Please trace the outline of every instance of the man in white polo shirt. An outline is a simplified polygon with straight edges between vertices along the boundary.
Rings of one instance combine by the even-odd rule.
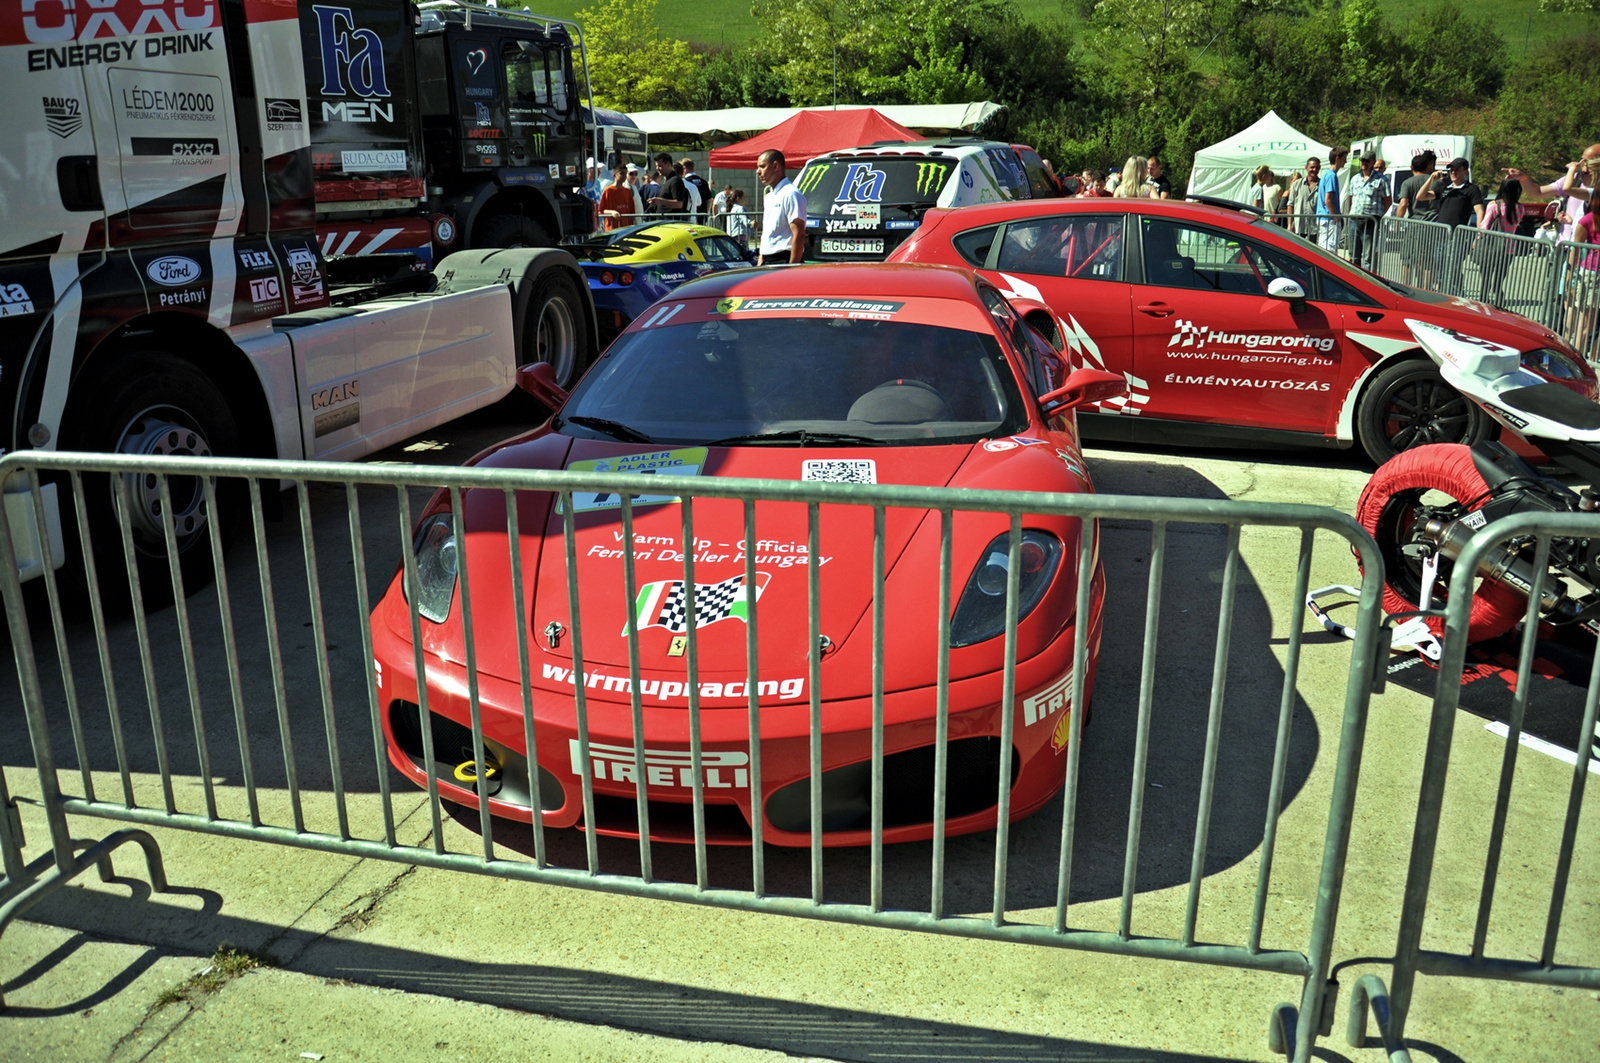
[[[784,263],[798,264],[802,261],[805,245],[806,199],[786,176],[786,164],[781,152],[769,149],[758,156],[756,171],[759,179],[766,190],[758,265],[770,265]]]

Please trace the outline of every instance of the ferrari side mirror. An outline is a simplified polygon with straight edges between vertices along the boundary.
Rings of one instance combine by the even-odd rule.
[[[1040,397],[1038,401],[1043,416],[1050,417],[1082,405],[1105,401],[1126,394],[1129,386],[1123,376],[1103,370],[1087,368],[1080,368],[1072,373],[1063,386]]]
[[[557,384],[554,367],[547,362],[534,362],[519,367],[516,374],[516,383],[518,387],[554,411],[559,410],[569,397],[569,393]]]

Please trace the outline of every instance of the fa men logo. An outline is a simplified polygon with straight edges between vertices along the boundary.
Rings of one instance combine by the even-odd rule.
[[[375,31],[367,28],[356,28],[350,7],[314,5],[313,10],[317,18],[323,78],[321,93],[325,96],[344,96],[352,92],[362,98],[389,97],[381,40]]]
[[[853,162],[845,173],[845,180],[838,188],[838,202],[877,203],[883,201],[883,180],[889,175],[880,170],[875,170],[870,163]]]
[[[866,163],[851,163],[846,170],[837,201],[847,201],[871,203],[881,202],[882,193],[887,174]]]

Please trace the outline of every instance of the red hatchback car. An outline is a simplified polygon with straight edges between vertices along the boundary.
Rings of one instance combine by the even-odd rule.
[[[1121,372],[1130,384],[1129,396],[1079,412],[1084,437],[1164,443],[1244,442],[1346,447],[1358,442],[1376,463],[1424,442],[1477,442],[1497,428],[1488,416],[1445,384],[1404,323],[1409,317],[1516,348],[1532,370],[1595,399],[1596,374],[1564,340],[1543,326],[1480,302],[1418,290],[1361,270],[1246,209],[1180,200],[1097,199],[1027,201],[930,211],[915,234],[890,259],[974,267],[1004,291],[1049,306],[1066,327],[1057,335],[1049,314],[1029,319],[1075,363]]]
[[[493,813],[526,821],[533,815],[521,676],[527,674],[540,803],[547,825],[637,836],[636,784],[646,785],[652,839],[692,841],[691,724],[700,725],[709,840],[748,844],[757,814],[768,842],[801,846],[810,842],[809,745],[812,696],[820,697],[825,844],[864,844],[869,840],[874,512],[866,505],[821,504],[814,574],[806,504],[756,501],[748,537],[742,500],[701,498],[692,503],[695,648],[686,657],[685,516],[679,496],[642,494],[631,501],[636,594],[625,593],[626,537],[621,496],[574,492],[567,515],[552,492],[517,493],[522,600],[514,601],[505,491],[465,491],[460,544],[447,493],[436,496],[415,527],[416,600],[398,575],[370,618],[390,763],[420,786],[432,775],[447,801],[476,804],[467,661],[475,659]],[[669,473],[682,476],[814,480],[1075,493],[1093,491],[1080,455],[1071,409],[1125,390],[1120,377],[1082,368],[1063,382],[1061,359],[1033,336],[1009,301],[969,270],[871,264],[728,272],[684,285],[632,323],[570,394],[548,392],[560,409],[549,422],[474,458],[480,468]],[[1024,516],[1015,577],[1010,576],[1010,517],[962,510],[952,515],[948,829],[952,834],[995,826],[1001,763],[1012,763],[1011,815],[1033,813],[1063,786],[1077,625],[1088,624],[1084,695],[1087,704],[1102,625],[1104,573],[1094,558],[1086,616],[1077,616],[1082,521],[1072,517]],[[940,513],[912,506],[885,510],[885,840],[931,836],[939,623]],[[1013,577],[1019,594],[1014,704],[1003,699],[1006,587]],[[759,696],[761,805],[756,805],[749,734],[750,694]],[[813,674],[807,584],[817,578],[822,657]],[[631,633],[635,634],[644,763],[635,762]],[[580,617],[572,616],[564,525],[573,522]],[[424,660],[431,745],[425,748],[416,660]],[[581,754],[576,683],[585,689],[588,758]],[[757,662],[747,661],[747,623],[759,608]],[[584,774],[594,783],[594,820],[582,823]],[[468,573],[472,625],[465,625],[457,568]],[[1006,713],[1015,713],[1012,757],[1000,756]],[[581,621],[582,679],[573,655],[575,618]],[[517,624],[525,624],[529,661],[520,658]]]

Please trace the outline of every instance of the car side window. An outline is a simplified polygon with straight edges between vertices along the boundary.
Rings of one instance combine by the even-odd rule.
[[[1034,152],[1026,150],[1018,150],[1017,154],[1022,163],[1033,198],[1052,198],[1060,196],[1060,192],[1055,183],[1046,170],[1040,157]]]
[[[1374,305],[1373,301],[1338,279],[1327,270],[1318,270],[1320,285],[1319,299],[1328,302],[1357,305]]]
[[[1067,371],[1066,362],[1044,337],[1030,327],[1024,330],[1028,345],[1025,359],[1029,378],[1037,396],[1042,396],[1062,386],[1065,382]]]
[[[956,236],[952,242],[953,247],[962,258],[976,268],[986,268],[993,243],[999,226],[990,226],[984,228],[967,231]]]
[[[1020,273],[1088,280],[1120,280],[1123,233],[1122,218],[1112,215],[1075,214],[1010,223],[1006,228],[997,268]]]
[[[1147,284],[1225,293],[1267,296],[1270,282],[1279,277],[1289,277],[1311,292],[1315,273],[1311,266],[1291,256],[1229,232],[1149,217],[1142,219],[1143,251]]]
[[[702,253],[708,262],[731,262],[744,260],[730,240],[720,237],[701,237],[698,242]]]
[[[1012,306],[996,290],[980,284],[979,293],[995,322],[997,331],[1004,337],[1011,351],[1025,367],[1030,383],[1039,395],[1045,393],[1037,389],[1047,379],[1038,363],[1038,357],[1034,350],[1035,341],[1048,348],[1048,344],[1041,339],[1025,324]]]
[[[1028,198],[1027,180],[1021,164],[1014,152],[1008,149],[989,148],[984,150],[1000,188],[1002,199],[1015,199]]]

